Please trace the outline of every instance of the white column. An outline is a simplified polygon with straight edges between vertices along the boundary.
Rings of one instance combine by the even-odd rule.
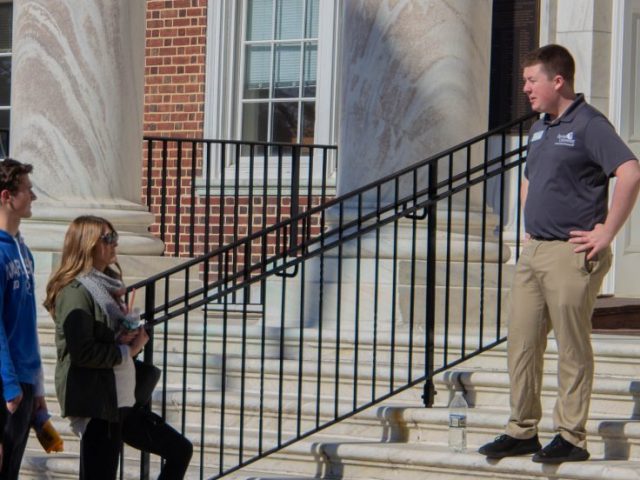
[[[574,57],[576,65],[575,90],[585,94],[587,101],[607,115],[609,108],[609,96],[610,88],[609,81],[611,72],[612,0],[582,0],[578,2],[566,0],[557,0],[555,42],[568,48]]]
[[[340,79],[338,193],[344,194],[487,131],[490,64],[492,2],[488,0],[349,0],[342,3],[342,22]],[[378,253],[373,232],[361,240],[360,261],[356,261],[355,241],[344,245],[341,259],[334,249],[324,255],[323,315],[326,325],[331,325],[339,297],[342,312],[354,312],[357,287],[363,328],[369,328],[374,315],[375,267],[379,269],[378,301],[388,316],[391,304],[397,311],[397,322],[409,323],[410,293],[414,293],[415,321],[418,325],[424,321],[426,254],[426,221],[418,221],[415,284],[411,286],[412,220],[399,220],[397,237],[392,225],[381,229]],[[450,293],[453,318],[458,313],[462,297],[463,259],[467,248],[468,272],[467,316],[476,321],[481,307],[489,319],[498,307],[488,299],[496,296],[495,282],[498,260],[508,260],[509,248],[501,248],[492,236],[496,218],[492,215],[487,218],[486,243],[482,249],[481,189],[472,193],[468,245],[464,239],[465,219],[464,194],[455,202],[452,214]],[[438,292],[437,316],[441,318],[443,310],[447,241],[446,210],[439,213],[437,283]],[[311,294],[304,304],[287,304],[287,318],[297,319],[301,308],[305,309],[305,319],[310,325],[318,321],[319,297]],[[276,326],[280,320],[279,285],[272,281],[266,296],[272,301],[266,317]],[[319,259],[308,263],[305,292],[319,292]],[[479,297],[480,277],[485,274],[493,283],[486,282],[485,299]],[[342,213],[345,221],[353,219],[356,213],[355,201]],[[295,280],[287,282],[287,295],[297,296],[299,286]],[[456,158],[455,173],[466,167],[466,158]],[[473,165],[482,158],[483,149],[474,149]],[[337,209],[330,214],[329,223],[335,225],[339,219]],[[418,180],[419,188],[426,188],[426,172]],[[449,173],[444,161],[439,172],[441,177]],[[392,189],[382,189],[387,201],[393,194]],[[361,281],[356,285],[356,264],[360,269]],[[389,322],[382,312],[378,317],[382,325]],[[400,188],[407,194],[411,186],[405,182]],[[342,326],[354,320],[346,313]],[[342,283],[337,282],[337,268],[341,268]],[[482,257],[490,265],[480,266]],[[505,280],[511,276],[505,269]]]
[[[487,131],[488,123],[492,0],[424,0],[370,1],[362,0],[342,3],[342,21],[341,56],[339,157],[337,183],[338,194],[345,194]],[[481,221],[482,191],[480,187],[471,190],[470,231],[479,233]],[[465,194],[453,196],[454,219],[462,217],[465,209]],[[412,191],[412,176],[406,175],[399,182],[400,197]],[[454,157],[454,175],[466,169],[465,151]],[[483,144],[472,148],[471,163],[476,164],[484,159]],[[421,168],[417,177],[418,191],[427,185],[427,168]],[[438,165],[440,179],[448,176],[448,163],[442,160]],[[394,189],[392,183],[381,192],[388,199],[393,197]],[[454,221],[454,230],[460,232],[460,224]],[[470,242],[480,242],[480,237],[474,236]],[[447,220],[443,211],[440,222]],[[487,247],[495,250],[497,244]]]
[[[141,181],[145,8],[145,1],[117,0],[85,0],[72,2],[56,0],[15,0],[12,78],[12,124],[11,135],[12,157],[34,165],[33,181],[38,199],[34,204],[34,218],[23,223],[22,231],[33,250],[59,251],[69,221],[81,214],[93,214],[109,218],[121,233],[120,252],[126,254],[161,254],[163,244],[146,232],[153,218],[140,203]]]
[[[430,0],[368,1],[343,2],[341,89],[338,181],[338,193],[345,193],[475,136],[487,130],[492,6],[491,0]]]
[[[340,49],[341,55],[339,156],[337,182],[338,195],[347,193],[485,132],[488,128],[492,0],[427,0],[369,1],[363,0],[342,3],[342,33]],[[471,189],[471,229],[477,231],[481,222],[482,189]],[[464,194],[457,194],[453,199],[454,216],[459,217],[466,207]],[[399,182],[400,197],[412,192],[412,176],[406,175]],[[453,171],[458,174],[466,169],[465,151],[455,156]],[[475,165],[484,159],[483,145],[472,148],[471,164]],[[425,188],[428,181],[426,168],[421,168],[417,178],[418,190]],[[440,179],[448,176],[448,163],[442,160],[438,165]],[[382,189],[382,197],[393,198],[394,188],[392,182]]]

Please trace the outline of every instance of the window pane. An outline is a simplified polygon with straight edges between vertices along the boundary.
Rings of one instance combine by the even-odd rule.
[[[0,3],[0,53],[4,53],[11,52],[12,32],[12,3]]]
[[[317,44],[305,44],[304,61],[304,83],[302,97],[315,97],[316,93],[317,65]]]
[[[318,38],[318,29],[319,7],[319,0],[307,0],[306,12],[305,27],[305,38]]]
[[[0,57],[0,106],[10,106],[11,77],[11,57]]]
[[[248,0],[247,9],[247,40],[268,40],[272,38],[272,26],[273,22],[272,18],[273,12],[273,0]]]
[[[274,93],[274,98],[293,98],[299,96],[300,60],[301,54],[299,45],[277,45],[275,51]]]
[[[310,144],[314,143],[315,117],[315,102],[303,102],[302,107],[302,134],[301,143],[306,144]]]
[[[303,30],[303,14],[304,0],[276,0],[276,40],[289,39],[297,39],[302,38]]]
[[[267,141],[268,137],[268,103],[246,103],[243,105],[242,120],[242,139],[248,141]]]
[[[245,53],[243,100],[261,99],[260,102],[242,102],[242,138],[251,141],[272,141],[285,143],[314,142],[315,102],[318,68],[319,0],[246,0],[247,14]],[[308,101],[302,102],[302,97]]]
[[[270,52],[271,47],[266,46],[247,46],[244,98],[248,99],[255,98],[267,98],[269,94]]]
[[[298,102],[282,102],[273,104],[272,131],[272,141],[276,142],[293,143],[297,143],[298,111]]]

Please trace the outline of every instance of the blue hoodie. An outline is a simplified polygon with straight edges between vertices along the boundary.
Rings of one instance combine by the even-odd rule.
[[[0,230],[0,372],[2,379],[5,401],[12,400],[22,392],[20,383],[34,384],[34,395],[44,395],[42,369],[37,331],[37,323],[34,280],[34,264],[32,255],[19,234],[15,237],[4,230]]]

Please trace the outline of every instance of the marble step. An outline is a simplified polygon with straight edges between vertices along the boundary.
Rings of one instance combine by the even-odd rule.
[[[502,414],[501,416],[499,411],[493,422],[494,425],[489,427],[489,429],[494,428],[495,428],[495,431],[484,432],[480,428],[480,433],[477,435],[486,435],[489,439],[495,434],[499,433],[501,425],[499,425],[500,421],[497,417],[500,417],[504,420],[507,416],[506,409]],[[415,412],[420,412],[417,414],[414,413],[415,416],[412,421],[416,424],[416,419],[417,415],[422,414],[424,415],[424,412],[428,412],[430,414],[434,414],[435,410],[416,409],[415,408],[410,411]],[[434,421],[434,425],[442,424],[443,426],[446,419],[446,409],[441,409],[439,421],[435,422]],[[300,460],[300,459],[294,461],[294,460],[288,457],[292,455],[290,451],[287,455],[287,462],[292,462],[296,464],[300,463],[304,464],[306,462],[308,463],[309,459],[304,460]],[[360,440],[364,437],[364,433],[361,425],[360,429],[355,428],[353,429],[353,433],[357,433],[359,438],[357,439]],[[316,442],[321,440],[324,441],[326,435],[324,434],[316,434],[315,436],[310,438],[315,438]],[[336,438],[333,443],[333,444],[337,444],[344,443],[345,439],[345,438],[340,439]],[[470,445],[472,444],[475,433],[474,434],[470,427]],[[616,425],[615,420],[613,424],[611,419],[610,424],[614,431],[615,431],[616,428],[620,429]],[[473,422],[472,417],[475,416],[472,411],[476,409],[471,409],[470,412],[470,422],[474,423]],[[274,461],[279,458],[278,462],[282,461],[280,454],[276,454],[275,458],[274,456]],[[625,431],[622,433],[628,437],[629,437],[631,433],[636,434],[630,431]],[[375,418],[374,421],[379,421],[381,414],[377,413]],[[389,426],[389,422],[385,421],[382,423],[385,424],[386,428],[390,428]],[[425,428],[438,428],[431,425],[429,425]],[[304,455],[308,455],[309,453],[303,449],[303,451]],[[485,438],[486,439],[482,439],[477,443],[481,443],[487,439]],[[590,448],[595,451],[594,452],[594,456],[596,454],[596,450],[592,447]],[[344,429],[345,425],[340,424],[342,429],[343,427]],[[333,434],[334,436],[339,432],[334,432]],[[380,428],[378,425],[377,429],[379,432]],[[632,450],[635,451],[635,445]],[[352,441],[347,443],[352,443],[353,439],[350,440]],[[417,392],[414,396],[418,396]],[[444,430],[443,432],[441,428],[441,431],[444,435]],[[443,384],[445,382],[444,378],[443,380]],[[325,405],[324,401],[322,404]],[[211,447],[208,447],[208,451],[209,449]],[[575,477],[578,478],[582,478],[580,477]],[[373,407],[374,409],[377,407]],[[549,432],[549,436],[551,435]],[[517,478],[519,477],[515,477],[513,478]],[[416,404],[418,404],[417,401]],[[370,427],[365,428],[366,429]],[[188,429],[191,430],[191,428]],[[377,437],[376,440],[378,440]],[[355,418],[354,421],[355,423]],[[475,431],[475,426],[474,429]],[[485,429],[486,431],[486,426]],[[374,437],[375,439],[375,434]],[[593,439],[592,442],[593,444]],[[231,449],[232,451],[232,446]],[[299,447],[302,448],[304,447]],[[298,451],[300,450],[299,448]],[[298,468],[300,467],[295,467]],[[623,478],[625,477],[620,477]]]
[[[29,447],[25,452],[20,472],[20,480],[48,480],[79,479],[79,456],[78,451],[52,454],[47,455],[44,451]],[[125,459],[123,479],[128,480],[140,480],[140,470],[139,451],[125,446]],[[186,480],[200,478],[200,466],[194,451],[194,455],[185,476]],[[157,478],[160,472],[160,458],[151,454],[150,461],[150,478]],[[217,469],[206,466],[203,470],[204,478],[209,478],[219,473]],[[120,472],[116,477],[120,479]]]
[[[424,409],[396,407],[392,404],[373,407],[353,418],[342,421],[347,425],[334,425],[313,435],[313,441],[323,443],[330,441],[335,442],[372,441],[423,444],[427,449],[432,446],[447,447],[448,430],[447,425],[448,409],[442,408]],[[588,449],[593,456],[609,460],[627,460],[640,461],[640,424],[635,420],[610,415],[606,417],[590,418],[587,425]],[[245,425],[241,437],[239,425],[224,425],[224,452],[232,457],[238,453],[241,443],[245,459],[257,454],[260,443],[265,451],[278,444],[278,431],[268,426],[261,431],[254,425]],[[494,438],[496,431],[501,432],[510,412],[504,410],[470,409],[468,413],[468,452],[475,452],[480,446]],[[204,435],[207,453],[218,456],[222,432],[219,426],[207,427],[202,430],[197,423],[185,427],[186,435],[191,438],[196,446],[200,444],[200,436]],[[544,417],[540,425],[540,439],[544,445],[555,436],[550,415]],[[290,424],[280,432],[282,443],[294,436],[296,425]]]
[[[611,460],[631,460],[640,461],[640,422],[636,419],[611,413],[607,415],[601,414],[591,414],[586,425],[588,439],[588,449],[592,455]],[[446,446],[448,439],[448,409],[444,407],[429,408],[409,408],[401,406],[395,407],[391,404],[378,414],[391,425],[399,430],[390,437],[411,443]],[[509,409],[478,408],[469,408],[468,413],[467,443],[470,451],[474,451],[482,445],[492,440],[496,436],[496,432],[502,433],[509,416]],[[546,410],[539,425],[540,439],[544,446],[555,435],[551,411]]]
[[[518,479],[552,479],[593,480],[597,479],[618,480],[637,480],[640,462],[607,460],[594,455],[589,462],[566,463],[555,466],[537,464],[531,461],[529,456],[506,458],[498,461],[488,460],[483,456],[474,452],[460,453],[452,453],[447,447],[427,446],[417,443],[386,443],[355,442],[351,443],[323,444],[318,446],[318,454],[324,457],[326,478],[373,479],[430,479],[457,480],[463,478]]]
[[[507,406],[509,381],[504,369],[506,361],[502,362],[502,369],[488,368],[484,365],[484,354],[458,366],[453,372],[447,372],[434,378],[438,390],[450,393],[452,384],[462,380],[467,387],[469,403],[476,406]],[[596,365],[608,365],[611,369],[596,373],[591,408],[594,413],[616,411],[626,414],[637,413],[640,394],[640,384],[635,380],[638,369],[634,359],[621,357],[616,364],[596,361]],[[299,363],[295,360],[285,360],[282,364],[282,388],[279,378],[281,362],[274,360],[245,359],[245,387],[248,397],[256,398],[261,388],[266,392],[277,393],[281,387],[286,393],[296,393],[299,387]],[[168,373],[166,394],[171,405],[177,408],[181,405],[183,371],[173,353],[167,358],[171,367]],[[340,364],[339,392],[342,405],[348,406],[353,402],[354,390],[354,367],[346,362]],[[226,364],[226,394],[236,396],[242,387],[241,374],[242,358],[229,358]],[[201,377],[199,370],[201,363],[192,363],[187,370],[187,406],[192,402],[199,404],[201,397]],[[335,364],[328,360],[322,363],[321,395],[332,400],[336,387],[335,376]],[[303,398],[316,396],[318,389],[317,364],[304,364],[302,382]],[[545,408],[551,408],[556,398],[556,381],[554,368],[545,368],[542,397]],[[371,368],[366,366],[359,367],[358,403],[370,398],[373,385]],[[221,388],[221,365],[215,362],[208,367],[205,385],[210,392],[219,392]],[[390,369],[381,363],[377,368],[376,395],[388,394],[391,379]],[[45,357],[45,377],[49,394],[53,397],[54,391],[52,384],[54,365],[51,357]],[[400,386],[407,380],[408,369],[399,367],[395,371],[395,385]],[[436,405],[447,405],[448,395],[436,395]],[[162,399],[163,379],[153,397],[157,400]],[[211,393],[209,397],[214,401],[219,394]],[[261,380],[261,367],[264,367],[264,374]],[[625,349],[619,348],[621,355]]]
[[[640,382],[629,377],[609,375],[595,375],[590,410],[594,414],[615,412],[620,415],[629,416],[640,415]],[[462,373],[462,380],[467,390],[467,398],[471,405],[478,407],[508,407],[509,379],[505,372],[494,371],[490,372],[482,371]],[[542,385],[541,400],[543,409],[548,410],[552,409],[557,397],[557,376],[545,372]]]
[[[595,457],[623,453],[627,447],[632,459],[637,451],[637,434],[634,424],[625,421],[625,415],[636,413],[634,405],[639,405],[637,379],[640,374],[636,345],[625,337],[594,336],[597,375],[592,406],[592,417],[589,422],[590,448]],[[504,345],[457,366],[458,374],[445,373],[436,377],[436,385],[441,394],[436,396],[436,405],[443,406],[448,403],[449,393],[459,377],[463,382],[475,407],[470,410],[470,419],[478,418],[469,431],[469,445],[478,445],[500,433],[507,417],[507,398],[508,380],[504,371],[506,365]],[[335,431],[313,435],[313,443],[321,442],[328,445],[351,444],[356,440],[366,439],[379,443],[386,428],[387,441],[399,435],[393,429],[410,432],[407,437],[409,444],[418,443],[427,447],[443,445],[440,437],[445,435],[446,409],[419,409],[421,387],[414,387],[389,400],[387,408],[406,409],[406,418],[396,425],[389,418],[381,422],[381,407],[372,407],[371,413],[339,423]],[[255,420],[256,404],[253,400],[259,397],[259,367],[263,364],[255,358],[248,362],[247,401],[242,408],[238,394],[240,359],[236,357],[227,361],[227,401],[225,422],[230,429],[239,422],[239,411],[244,411],[246,425],[250,427]],[[180,415],[182,370],[180,366],[183,356],[179,353],[172,353],[167,357],[171,368],[167,377],[168,417],[172,424],[179,425]],[[550,417],[550,409],[555,399],[555,342],[550,341],[545,370],[543,401],[546,411],[542,427],[544,435],[551,436],[550,427],[544,425]],[[347,361],[350,344],[353,359],[353,337],[341,336],[341,390],[346,408],[350,406],[353,378],[353,364]],[[304,371],[312,374],[304,381],[303,420],[312,426],[315,416],[315,367]],[[199,419],[201,394],[198,386],[189,381],[191,388],[187,393],[187,427],[189,432],[196,431]],[[276,465],[286,460],[296,474],[301,465],[315,458],[309,446],[301,443],[296,453],[278,453],[273,457]],[[297,420],[297,399],[293,395],[286,398],[283,431],[293,431]],[[286,377],[283,387],[287,394],[297,387],[298,361],[294,359],[283,362]],[[220,412],[219,384],[207,393],[206,418],[213,421]],[[266,391],[275,392],[280,361],[269,360],[264,363],[266,367]],[[272,395],[264,408],[269,422],[265,427],[271,439],[276,415],[274,411],[279,399]],[[43,346],[49,391],[52,392],[54,349]],[[332,391],[335,353],[333,349],[333,354],[323,358],[323,370],[330,372],[326,381],[328,394]],[[197,379],[202,356],[189,354],[188,378]],[[333,412],[333,403],[330,397],[322,397],[322,419],[330,419]],[[219,358],[211,354],[211,376],[219,375]],[[285,339],[295,352],[297,337],[285,330]],[[490,415],[479,415],[480,410],[497,405],[503,407]],[[312,471],[302,471],[313,476],[324,464],[316,462]],[[611,419],[603,415],[614,411],[622,416]],[[240,330],[236,328],[229,336],[237,341]],[[365,390],[370,392],[371,381],[365,377]],[[390,376],[382,371],[383,382],[388,382]],[[313,333],[305,331],[305,338],[313,340]],[[594,417],[593,411],[602,413],[600,421]],[[157,401],[163,396],[159,388],[155,396]],[[206,450],[215,451],[215,440]],[[364,366],[367,362],[361,350],[360,357]],[[418,418],[426,412],[434,418]],[[407,375],[406,367],[396,373]],[[282,469],[274,467],[274,472],[285,473]],[[161,342],[156,342],[156,348],[163,348]],[[51,408],[56,400],[49,399]],[[304,352],[314,352],[310,346]],[[601,439],[597,435],[602,428]]]
[[[437,442],[412,440],[401,442],[391,436],[384,436],[379,439],[366,440],[362,438],[341,438],[335,436],[332,427],[259,461],[245,473],[235,474],[229,478],[285,478],[289,475],[294,475],[298,478],[349,478],[353,479],[388,478],[461,478],[471,462],[478,466],[477,478],[550,478],[603,479],[603,471],[596,466],[605,463],[613,469],[616,479],[637,478],[628,475],[640,465],[636,457],[623,458],[612,455],[610,450],[600,450],[592,440],[590,446],[592,461],[574,465],[570,472],[579,471],[575,476],[566,476],[567,468],[559,466],[557,477],[552,470],[548,477],[543,476],[551,470],[532,463],[528,457],[491,462],[474,452],[481,443],[470,445],[466,453],[458,454],[451,453],[446,445],[446,434],[440,433],[441,440]],[[227,468],[232,467],[239,454],[237,439],[227,438],[224,460]],[[246,437],[243,449],[244,458],[249,459],[257,451],[256,441]],[[404,458],[403,462],[388,462],[387,451],[391,448],[397,458]],[[208,443],[207,453],[220,458],[214,444]],[[545,430],[540,434],[543,442],[551,438],[552,432]],[[342,465],[349,465],[352,469],[351,473],[337,469]],[[253,468],[259,468],[265,477],[256,477]],[[636,431],[632,441],[637,445],[638,439]],[[233,429],[228,429],[227,437],[232,437]],[[474,421],[474,412],[470,412],[470,421]],[[209,433],[215,437],[215,429]]]
[[[244,364],[245,371],[244,386],[246,390],[259,391],[261,387],[266,391],[278,391],[281,387],[288,391],[296,391],[300,382],[302,394],[316,394],[318,387],[318,364],[303,364],[301,371],[297,360],[286,360],[282,362],[274,360],[245,359]],[[640,414],[640,384],[632,377],[604,372],[596,375],[594,381],[594,393],[592,397],[592,412],[602,412],[616,411],[626,414]],[[477,406],[506,405],[509,386],[509,380],[505,370],[489,370],[472,367],[466,370],[463,365],[456,367],[462,374],[456,374],[467,386],[471,403]],[[326,361],[321,364],[321,394],[331,396],[338,390],[340,397],[346,400],[353,398],[355,390],[355,370],[353,365],[346,362],[339,364],[339,382],[335,381],[336,364]],[[225,385],[228,390],[239,390],[242,385],[241,369],[243,359],[229,358],[226,364],[226,372]],[[543,381],[542,397],[545,408],[550,408],[555,400],[557,385],[556,375],[554,371],[547,369]],[[372,368],[368,366],[359,366],[357,390],[368,396],[373,386]],[[391,382],[391,368],[378,364],[376,374],[376,393],[386,393]],[[396,366],[394,370],[394,385],[398,387],[407,382],[409,372],[406,367]],[[434,379],[436,383],[445,386],[457,380],[449,372]],[[412,378],[418,378],[421,372],[416,368]],[[447,400],[437,398],[436,402],[443,402]],[[283,375],[281,383],[280,376],[281,370]]]
[[[302,342],[299,328],[264,327],[259,324],[249,324],[244,329],[241,325],[229,324],[226,329],[227,341],[226,349],[229,356],[243,355],[242,340],[246,336],[244,355],[248,358],[279,358],[281,354],[288,359],[298,358],[301,354],[307,360],[314,361],[319,357],[323,361],[346,360],[355,361],[357,353],[358,364],[372,363],[375,354],[377,362],[386,363],[390,361],[392,353],[397,364],[408,364],[410,351],[413,364],[417,366],[424,363],[424,331],[417,327],[410,333],[407,325],[399,323],[395,332],[382,329],[374,333],[370,325],[363,321],[359,332],[344,328],[338,333],[335,329],[325,328],[321,333],[315,328],[305,328],[302,334]],[[635,338],[627,336],[594,334],[592,343],[596,360],[596,373],[615,365],[616,372],[633,375],[640,371],[640,357],[635,353],[636,343]],[[180,354],[187,348],[189,358],[188,363],[195,366],[202,365],[202,341],[204,333],[203,325],[193,320],[188,324],[189,340],[184,342],[184,323],[175,319],[168,324],[167,348],[169,352],[177,354],[176,359],[182,361]],[[208,364],[214,366],[218,360],[211,360],[222,353],[223,325],[214,324],[207,327],[207,348]],[[465,338],[465,352],[472,352],[480,346],[492,344],[497,339],[495,330],[485,327],[484,343],[479,344],[476,330],[470,328]],[[483,369],[503,368],[506,363],[504,356],[506,345],[499,345],[483,355]],[[461,335],[454,330],[446,337],[448,342],[447,361],[458,359],[462,344]],[[545,367],[554,371],[557,367],[555,355],[557,351],[554,337],[549,336]],[[39,328],[42,345],[53,345],[53,322],[49,319]],[[435,340],[436,347],[434,359],[437,367],[444,363],[443,346],[445,342],[444,335],[436,335]],[[162,329],[158,326],[154,344],[156,352],[155,358],[160,359],[165,346]],[[43,349],[43,356],[55,356],[55,349]],[[392,337],[395,343],[393,350],[390,344]],[[339,340],[339,356],[335,351]],[[355,343],[356,337],[359,341],[357,349]],[[285,346],[281,349],[281,337]],[[507,334],[506,329],[499,334]],[[624,358],[624,362],[620,363],[620,357]],[[262,339],[265,339],[263,352]]]
[[[405,440],[411,443],[417,443],[430,452],[433,445],[442,447],[446,441],[446,421],[448,412],[446,408],[425,409],[405,406],[393,398],[385,404],[373,407],[357,416],[334,425],[326,431],[309,437],[308,441],[316,446],[330,442],[334,445],[368,439],[372,442]],[[640,441],[639,423],[622,418],[610,416],[596,418],[592,415],[588,424],[589,448],[595,458],[632,458],[637,457]],[[508,416],[508,410],[489,411],[472,407],[469,411],[469,446],[474,448],[500,433]],[[294,473],[314,474],[312,471],[299,472],[301,466],[317,460],[317,450],[313,457],[311,447],[298,443],[293,452],[277,453],[268,462],[275,461],[274,471],[282,472],[282,462],[297,465],[292,467]],[[251,437],[251,433],[257,431],[252,426],[251,419],[246,417],[244,454],[251,456],[252,452],[251,443],[255,446],[256,439]],[[230,419],[226,419],[227,430],[225,450],[230,456],[235,452],[233,435],[237,428]],[[207,444],[205,458],[217,453],[215,429],[207,431]],[[272,413],[272,419],[266,418],[264,448],[271,446],[266,442],[275,437],[274,418]],[[541,427],[542,440],[551,438],[550,411],[546,411]],[[294,429],[295,417],[284,413],[283,440],[287,438],[286,433]],[[186,428],[187,434],[197,445],[199,436],[199,425],[190,423]],[[208,413],[207,424],[219,422],[214,413]],[[66,439],[68,452],[77,451],[77,447]],[[326,402],[322,402],[325,413],[332,414]],[[234,407],[230,404],[226,406],[230,410]],[[64,426],[59,429],[64,434]],[[178,420],[173,425],[178,427]],[[208,467],[213,466],[207,461]]]
[[[394,397],[380,406],[375,406],[332,427],[332,435],[337,436],[377,439],[382,436],[381,428],[386,428],[388,438],[402,438],[407,440],[444,442],[446,437],[447,410],[446,405],[450,387],[443,378],[437,385],[441,387],[438,397],[440,401],[431,409],[423,408],[420,397],[423,388],[417,386]],[[264,397],[262,427],[267,434],[278,431],[278,423],[283,432],[295,432],[299,425],[303,433],[316,426],[316,407],[320,405],[319,419],[321,424],[334,419],[335,411],[333,399],[324,396],[318,403],[313,396],[307,396],[298,404],[297,396],[286,392],[280,397],[277,393],[265,392]],[[633,452],[637,452],[640,435],[640,423],[629,420],[632,416],[621,413],[596,413],[592,407],[588,427],[591,445],[598,445],[602,451],[607,450],[609,456],[619,455],[617,451],[623,447]],[[225,394],[225,412],[224,421],[227,428],[232,429],[239,426],[242,418],[245,428],[257,430],[260,424],[260,392],[247,391],[244,402],[237,392],[230,391]],[[500,408],[490,407],[473,407],[469,409],[469,444],[481,444],[489,440],[504,427],[508,416],[508,406],[505,402]],[[205,405],[205,422],[218,426],[221,422],[221,392],[209,392]],[[166,416],[169,422],[177,428],[182,427],[181,391],[167,394]],[[191,429],[201,421],[200,392],[187,392],[186,427]],[[76,440],[70,431],[66,420],[53,416],[54,424],[69,446]],[[552,428],[550,414],[546,414],[540,426],[550,437]],[[60,414],[54,399],[48,399],[51,414]],[[348,413],[352,405],[343,401],[338,414]],[[156,402],[153,409],[159,414],[162,410],[161,403]],[[278,414],[278,405],[282,405],[282,413]]]

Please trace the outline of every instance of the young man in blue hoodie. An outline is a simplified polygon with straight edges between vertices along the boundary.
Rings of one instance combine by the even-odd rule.
[[[44,396],[43,373],[37,331],[33,256],[19,234],[20,220],[31,217],[31,204],[36,199],[29,176],[33,166],[11,159],[0,162],[0,373],[5,406],[0,405],[6,420],[2,442],[2,467],[0,471],[0,480],[17,479],[34,412],[47,408]]]

